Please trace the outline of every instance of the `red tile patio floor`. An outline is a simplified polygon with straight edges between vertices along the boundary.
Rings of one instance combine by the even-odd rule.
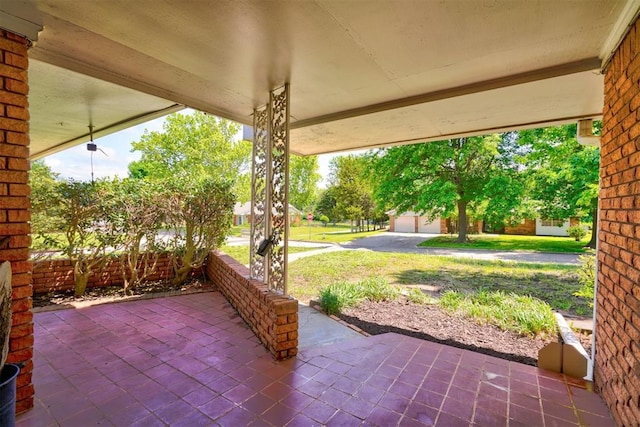
[[[297,358],[276,363],[219,292],[206,293],[97,306],[82,309],[37,313],[35,319],[34,383],[36,390],[35,408],[17,418],[17,426],[209,426],[306,426],[319,425],[354,426],[360,425],[401,426],[538,426],[613,425],[605,406],[598,396],[583,389],[580,383],[558,374],[476,353],[395,334],[387,334],[304,351]]]

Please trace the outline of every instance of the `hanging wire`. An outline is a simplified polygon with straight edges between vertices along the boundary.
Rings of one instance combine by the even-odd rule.
[[[90,152],[90,156],[91,178],[91,183],[94,184],[94,177],[93,158],[93,154],[96,150],[96,146],[93,141],[93,125],[89,125],[90,135],[90,139],[91,143],[87,145],[87,148]]]
[[[93,125],[89,125],[90,137],[90,143],[87,144],[87,150],[91,152],[90,156],[91,178],[91,183],[94,184],[94,178],[93,157],[93,153],[98,150],[100,150],[104,155],[108,157],[107,153],[103,150],[97,147],[93,140]]]

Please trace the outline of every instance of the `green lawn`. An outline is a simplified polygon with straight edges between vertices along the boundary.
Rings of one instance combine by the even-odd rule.
[[[249,245],[236,246],[238,245],[229,246],[231,245],[226,245],[219,248],[228,255],[235,259],[242,264],[245,265],[249,264]],[[288,253],[290,254],[309,251],[318,249],[320,248],[306,247],[302,247],[288,246]]]
[[[372,236],[380,233],[384,230],[380,230],[365,232],[351,232],[351,227],[348,225],[343,225],[339,224],[335,226],[329,225],[325,226],[312,224],[310,227],[302,225],[295,227],[291,227],[289,233],[289,239],[293,240],[319,242],[340,243],[350,241],[355,239]]]
[[[417,245],[423,247],[452,248],[464,248],[497,250],[524,251],[555,252],[562,253],[582,253],[586,251],[584,247],[590,241],[590,235],[577,242],[573,238],[567,237],[534,236],[504,235],[471,235],[469,243],[464,244],[456,242],[456,237],[442,236],[427,240]]]
[[[335,282],[346,281],[356,282],[369,278],[382,277],[392,284],[414,287],[419,286],[436,288],[441,292],[448,290],[471,292],[483,290],[490,291],[499,291],[521,295],[531,295],[549,303],[552,308],[564,310],[576,314],[589,314],[591,310],[586,301],[572,295],[580,287],[577,274],[578,266],[555,264],[521,263],[502,261],[489,261],[415,254],[386,253],[358,251],[340,251],[303,258],[289,264],[289,289],[291,294],[302,302],[307,302],[311,299],[317,299],[321,288]]]
[[[296,226],[291,226],[289,230],[289,239],[293,240],[326,243],[341,243],[364,237],[368,237],[378,234],[385,230],[380,230],[365,232],[352,232],[349,224],[340,224],[323,226],[320,222],[313,221],[311,226],[303,225],[307,222],[305,220],[302,225]],[[241,226],[233,226],[230,232],[230,236],[235,237],[240,237],[243,229],[248,231],[250,225],[246,224]]]

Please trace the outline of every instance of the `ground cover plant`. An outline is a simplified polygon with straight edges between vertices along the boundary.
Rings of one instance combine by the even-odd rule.
[[[456,237],[440,236],[426,240],[418,245],[420,247],[453,248],[499,250],[522,251],[554,252],[563,253],[583,253],[589,248],[585,248],[589,241],[587,237],[577,241],[573,238],[567,237],[539,236],[499,235],[484,234],[482,235],[471,235],[467,243],[460,243],[456,241]]]

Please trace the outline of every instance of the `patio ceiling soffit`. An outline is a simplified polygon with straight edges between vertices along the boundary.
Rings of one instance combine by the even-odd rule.
[[[602,69],[640,10],[640,0],[621,0],[582,2],[499,2],[477,1],[464,8],[451,4],[412,3],[412,11],[381,3],[365,12],[351,3],[326,0],[269,3],[251,0],[228,3],[196,2],[187,9],[170,0],[149,9],[149,2],[127,3],[123,0],[95,0],[88,9],[73,1],[5,0],[0,5],[0,26],[37,41],[30,51],[30,98],[32,153],[34,159],[89,140],[88,125],[93,124],[99,137],[188,106],[251,126],[253,108],[264,103],[275,82],[291,82],[291,151],[300,154],[317,154],[565,123],[602,116]],[[459,21],[467,23],[452,29],[457,38],[440,34]]]

